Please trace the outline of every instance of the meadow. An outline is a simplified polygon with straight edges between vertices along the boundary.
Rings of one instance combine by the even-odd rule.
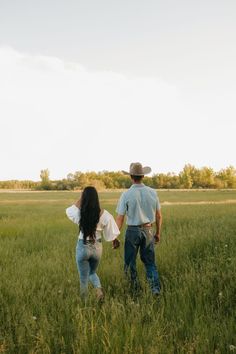
[[[98,305],[92,288],[86,304],[82,302],[79,296],[79,281],[75,261],[75,249],[78,231],[77,226],[70,222],[65,215],[65,208],[73,203],[80,194],[76,192],[36,192],[0,193],[0,353],[72,353],[91,354],[110,353],[119,354],[124,353],[149,354],[190,353],[205,354],[236,353],[236,191],[162,191],[158,192],[162,204],[163,222],[161,241],[156,247],[156,257],[162,285],[162,295],[154,299],[145,283],[145,273],[140,260],[138,260],[138,270],[143,287],[143,291],[137,298],[133,298],[123,273],[123,247],[124,229],[120,237],[121,247],[114,251],[109,243],[103,242],[103,257],[98,271],[105,291],[105,303]],[[101,205],[115,215],[116,204],[121,191],[99,193]]]

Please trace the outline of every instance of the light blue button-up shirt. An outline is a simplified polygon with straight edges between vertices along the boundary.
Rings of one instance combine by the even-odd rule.
[[[127,191],[123,192],[119,200],[116,211],[120,215],[126,215],[127,217],[126,223],[129,225],[139,225],[147,223],[154,223],[155,219],[156,211],[160,209],[160,204],[159,199],[155,190],[141,183],[142,184],[133,184]]]

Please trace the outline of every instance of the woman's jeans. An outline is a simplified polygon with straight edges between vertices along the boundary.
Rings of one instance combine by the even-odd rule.
[[[126,274],[128,274],[128,269],[130,269],[131,285],[134,290],[138,290],[140,286],[137,274],[136,264],[136,260],[138,251],[140,252],[140,257],[145,266],[147,279],[150,285],[151,289],[154,294],[159,294],[161,289],[158,271],[155,262],[154,240],[152,227],[138,226],[128,226],[126,231],[125,238],[124,254],[125,260],[125,266],[124,266]]]
[[[93,243],[87,242],[85,245],[83,240],[78,240],[76,251],[76,261],[78,269],[80,276],[80,292],[82,296],[86,296],[88,289],[88,282],[90,281],[95,288],[101,288],[100,279],[96,273],[102,253],[102,244],[100,240]]]

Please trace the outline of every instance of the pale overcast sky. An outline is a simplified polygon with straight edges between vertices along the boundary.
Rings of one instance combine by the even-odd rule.
[[[128,170],[130,162],[139,161],[152,167],[153,173],[164,172],[179,172],[187,162],[199,167],[209,166],[217,170],[236,163],[236,21],[236,0],[168,0],[162,1],[114,0],[46,0],[0,0],[0,120],[1,124],[0,147],[0,179],[28,179],[39,180],[40,169],[49,168],[52,179],[67,177],[68,173],[77,171]]]

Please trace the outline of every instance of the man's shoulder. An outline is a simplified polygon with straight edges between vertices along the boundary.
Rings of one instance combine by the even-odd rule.
[[[122,194],[122,196],[128,195],[131,191],[132,193],[132,188],[127,188],[129,189],[124,190]]]
[[[128,189],[122,192],[122,193],[120,197],[120,201],[126,202],[135,195],[135,191],[131,188]]]
[[[122,192],[119,198],[119,201],[124,201],[122,200],[126,199],[127,194],[128,190],[126,190]]]
[[[156,193],[156,190],[153,188],[145,185],[145,189],[150,192],[153,193],[157,194]]]
[[[158,195],[157,190],[148,186],[146,186],[146,190],[147,194],[152,196],[154,198],[159,198]]]

